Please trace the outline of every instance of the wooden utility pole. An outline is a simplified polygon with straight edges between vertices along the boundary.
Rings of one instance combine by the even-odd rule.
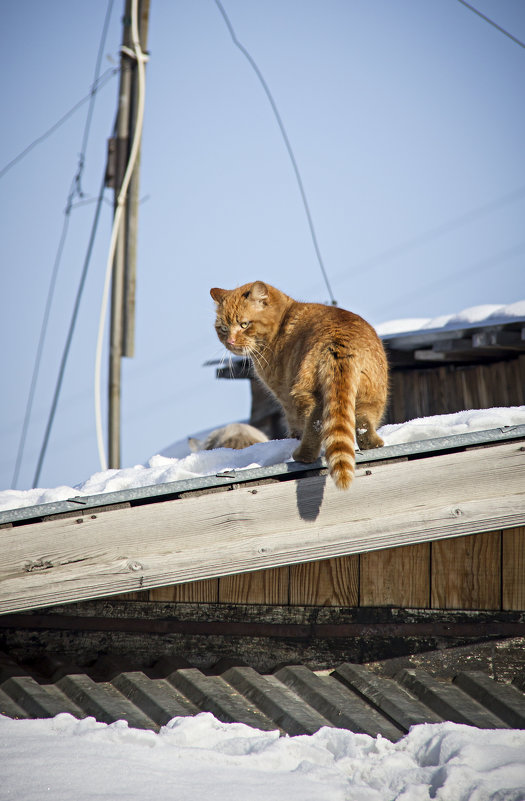
[[[120,468],[121,436],[121,356],[134,356],[134,324],[136,269],[136,252],[138,208],[140,152],[139,150],[124,205],[115,252],[112,277],[108,399],[108,464],[110,468]],[[108,160],[108,184],[114,188],[114,206],[115,212],[128,161],[136,123],[138,88],[137,64],[131,53],[133,48],[131,20],[132,0],[125,0],[124,12],[118,111],[115,136],[110,142]],[[139,38],[142,51],[146,51],[150,0],[138,0],[138,16]]]

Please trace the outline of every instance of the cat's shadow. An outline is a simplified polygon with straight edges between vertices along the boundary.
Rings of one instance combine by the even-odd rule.
[[[298,478],[296,481],[296,491],[297,509],[302,520],[311,522],[316,520],[320,512],[322,505],[327,476],[326,474],[323,474],[314,476]]]

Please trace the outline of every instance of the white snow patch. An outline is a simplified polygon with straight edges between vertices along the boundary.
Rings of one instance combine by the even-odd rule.
[[[525,730],[483,730],[452,723],[417,725],[397,743],[335,728],[323,728],[311,736],[279,737],[277,732],[262,732],[237,723],[222,723],[206,712],[193,717],[175,718],[158,732],[131,729],[122,721],[108,725],[89,718],[79,721],[65,713],[50,720],[13,720],[0,716],[0,761],[2,765],[2,798],[29,801],[51,798],[55,801],[114,801],[121,798],[130,801],[194,801],[207,797],[216,801],[357,801],[467,801],[497,799],[501,801],[520,801],[525,798]]]
[[[525,320],[525,299],[508,305],[492,304],[486,304],[467,308],[457,313],[439,316],[434,318],[415,318],[397,319],[384,322],[376,326],[377,333],[382,336],[405,333],[416,333],[420,331],[459,328],[463,326],[506,323],[516,320]]]
[[[518,407],[506,407],[476,410],[468,410],[450,414],[420,418],[403,423],[386,425],[379,429],[381,435],[387,445],[394,445],[428,439],[507,427],[525,424],[525,406]]]
[[[17,508],[61,501],[77,496],[102,494],[126,489],[143,487],[215,474],[229,470],[240,470],[268,466],[292,461],[292,455],[298,443],[294,438],[260,443],[241,450],[235,450],[223,448],[194,453],[178,458],[158,454],[150,458],[147,464],[118,470],[114,469],[98,472],[76,487],[62,486],[52,489],[10,490],[0,491],[0,511]],[[474,431],[479,431],[525,424],[525,406],[463,411],[453,414],[421,418],[398,424],[386,425],[378,430],[387,446]],[[183,452],[187,445],[186,440],[169,446],[167,452]]]

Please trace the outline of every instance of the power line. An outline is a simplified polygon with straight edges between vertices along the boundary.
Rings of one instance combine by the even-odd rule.
[[[462,4],[476,14],[487,22],[506,36],[523,48],[525,48],[525,43],[524,43],[512,34],[507,31],[481,12],[471,5],[464,0],[457,0]]]
[[[430,241],[462,227],[485,215],[521,198],[525,195],[525,185],[497,199],[469,211],[440,225],[427,230],[412,238],[385,250],[375,256],[370,257],[354,265],[353,273],[349,274],[347,270],[337,276],[340,281],[344,281],[354,276],[357,271],[370,270],[374,269],[382,264],[402,255],[406,252],[426,244]]]
[[[77,184],[76,188],[78,196],[82,199],[83,195],[81,187],[81,177],[84,166],[85,153],[87,149],[94,109],[94,98],[96,91],[95,87],[100,71],[103,54],[107,37],[108,29],[113,7],[114,0],[109,0],[100,41],[94,73],[95,77],[90,99],[81,147],[81,155],[79,165],[79,173],[77,176]]]
[[[328,278],[321,254],[317,239],[309,206],[298,166],[288,137],[282,120],[271,92],[259,68],[253,58],[244,46],[238,40],[230,20],[224,8],[219,0],[214,0],[223,18],[235,45],[243,54],[250,64],[261,84],[267,96],[278,124],[295,173],[307,218],[314,247],[321,271],[328,290],[332,305],[337,305]]]
[[[74,197],[77,193],[81,198],[81,176],[83,172],[96,92],[100,86],[100,67],[103,51],[105,47],[110,16],[114,0],[110,0],[107,10],[97,56],[95,71],[95,77],[89,97],[90,102],[87,115],[77,169],[68,194],[64,215],[64,219],[46,302],[29,392],[12,482],[13,489],[18,480],[32,409],[41,362],[42,355],[57,278],[69,226],[69,222]],[[38,139],[18,157],[10,163],[10,167],[40,141],[57,128],[58,123],[43,136]],[[95,218],[98,219],[98,207]],[[37,478],[41,470],[37,469]]]
[[[69,225],[70,208],[66,210],[62,230],[56,255],[46,301],[41,329],[39,337],[28,397],[15,465],[11,486],[14,490],[18,481],[32,409],[41,362],[42,355],[47,329],[56,283],[57,276]]]
[[[428,295],[429,291],[434,291],[443,285],[453,281],[460,280],[470,275],[477,275],[482,271],[496,266],[516,256],[525,250],[525,242],[521,242],[514,246],[501,251],[493,256],[482,259],[454,273],[450,273],[442,277],[424,284],[419,288],[407,293],[403,293],[398,299],[381,306],[374,311],[377,314],[394,307],[398,302],[417,299],[423,294]]]
[[[83,104],[92,99],[95,94],[106,85],[113,76],[118,72],[118,68],[110,67],[92,85],[89,93],[80,100],[53,125],[49,129],[36,139],[7,164],[0,170],[0,179],[14,166],[20,161],[34,148],[49,137],[75,113]]]
[[[105,186],[105,171],[97,200],[97,204],[91,230],[90,237],[82,271],[71,320],[61,361],[53,398],[42,445],[40,451],[32,486],[37,487],[43,462],[47,448],[49,438],[55,415],[65,370],[78,314],[81,299],[90,262],[102,205]]]

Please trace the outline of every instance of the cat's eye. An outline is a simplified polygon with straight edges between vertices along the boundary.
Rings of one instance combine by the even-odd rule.
[[[221,332],[221,333],[226,334],[229,332],[229,328],[227,325],[221,324],[220,326],[219,324],[219,328]]]
[[[239,324],[241,328],[242,329],[246,329],[250,324],[250,322],[248,321],[242,321],[244,322],[240,322]]]

